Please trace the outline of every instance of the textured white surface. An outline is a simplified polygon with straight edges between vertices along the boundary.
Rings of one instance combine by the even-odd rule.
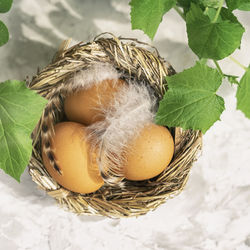
[[[221,122],[217,122],[207,133],[204,137],[204,146],[202,155],[193,168],[186,189],[177,197],[144,216],[136,218],[114,220],[100,217],[78,216],[67,212],[57,207],[53,199],[48,196],[37,188],[26,171],[22,177],[21,185],[17,183],[0,170],[0,250],[80,250],[84,249],[93,250],[101,249],[118,250],[123,249],[154,250],[215,250],[246,250],[250,248],[250,123],[241,112],[235,110],[235,88],[224,82],[219,92],[225,98],[227,110],[222,115]],[[72,37],[74,41],[84,40],[88,41],[101,32],[109,31],[115,34],[130,37],[136,37],[144,41],[150,42],[140,31],[131,31],[130,26],[128,0],[119,1],[111,0],[94,1],[66,0],[44,0],[40,1],[24,0],[15,1],[11,12],[0,17],[7,23],[11,33],[11,41],[5,46],[0,48],[0,80],[13,79],[24,79],[27,74],[31,76],[36,72],[37,66],[43,67],[51,59],[62,39]],[[157,33],[154,43],[162,55],[167,58],[178,71],[193,65],[196,58],[187,46],[187,41],[184,23],[176,13],[172,11],[166,15]],[[241,49],[233,55],[247,66],[250,62],[250,17],[248,13],[236,12],[239,17],[246,27]],[[226,72],[233,74],[242,74],[242,70],[227,59],[220,63]]]

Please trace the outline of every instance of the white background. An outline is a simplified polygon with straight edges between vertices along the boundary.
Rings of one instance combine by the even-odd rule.
[[[221,117],[221,121],[216,123],[205,135],[202,155],[192,169],[190,178],[185,190],[177,197],[168,201],[156,210],[138,218],[120,219],[111,219],[93,216],[76,216],[58,207],[53,199],[49,197],[34,184],[27,172],[23,174],[20,185],[0,170],[0,250],[93,250],[105,249],[114,250],[126,249],[151,250],[212,250],[216,249],[231,250],[246,250],[250,248],[250,120],[246,119],[240,111],[236,111],[235,86],[231,87],[230,83],[224,82],[218,93],[225,98],[226,110]],[[146,36],[140,31],[131,31],[128,0],[84,0],[41,0],[37,1],[29,0],[15,0],[10,12],[0,16],[10,29],[11,38],[7,45],[0,48],[0,80],[14,79],[23,80],[27,75],[31,77],[36,71],[38,66],[42,67],[48,64],[63,39],[73,38],[73,43],[82,40],[86,42],[93,39],[95,35],[108,30],[118,36],[135,37],[143,41],[150,42]],[[170,11],[164,18],[153,43],[158,49],[161,55],[169,61],[178,72],[186,68],[195,64],[196,57],[188,47],[184,21],[173,11]],[[250,14],[245,12],[235,12],[239,19],[244,25],[246,29],[242,42],[241,49],[234,52],[234,57],[247,66],[250,62]],[[242,75],[243,70],[226,58],[220,63],[225,73]]]

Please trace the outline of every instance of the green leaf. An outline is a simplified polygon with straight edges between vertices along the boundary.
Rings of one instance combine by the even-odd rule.
[[[177,4],[182,7],[189,7],[191,2],[190,0],[177,0]]]
[[[201,3],[206,7],[218,8],[220,5],[220,0],[200,0]]]
[[[199,58],[208,58],[216,60],[222,59],[230,55],[234,50],[240,46],[242,36],[245,30],[242,25],[238,22],[237,18],[226,8],[222,8],[221,12],[218,19],[214,23],[207,15],[203,13],[199,6],[191,3],[191,8],[186,17],[188,38],[188,42],[190,47]]]
[[[1,46],[8,42],[9,38],[9,33],[7,28],[5,24],[1,21],[0,22],[0,46]]]
[[[217,8],[220,6],[220,0],[177,0],[178,5],[186,9],[189,9],[191,4],[192,3],[200,5],[198,6],[203,6],[204,8],[208,7]]]
[[[43,109],[47,101],[26,87],[24,82],[17,81],[13,80],[0,83],[0,155],[0,168],[18,181],[20,181],[20,177],[27,165],[31,156],[32,146],[32,142],[30,136],[41,115]]]
[[[213,21],[216,15],[217,10],[213,8],[209,8],[211,7],[207,8],[205,12],[203,13],[208,16],[211,22]],[[221,21],[222,19],[220,15],[217,20],[217,21]]]
[[[250,11],[250,1],[248,0],[226,0],[226,3],[229,9],[232,10],[238,9],[246,11]]]
[[[224,109],[224,99],[215,94],[222,82],[222,77],[217,70],[197,62],[195,66],[175,75],[166,78],[167,82],[169,88],[160,102],[160,106],[156,115],[156,122],[161,125],[172,127],[178,126],[186,129],[201,130],[204,134],[219,118]]]
[[[4,13],[9,11],[12,5],[13,0],[0,0],[0,13]]]
[[[228,81],[232,84],[237,84],[238,86],[239,83],[237,79],[239,76],[231,75],[224,74],[224,77],[226,77]]]
[[[131,19],[132,29],[138,29],[143,30],[145,34],[147,34],[153,41],[153,39],[164,14],[168,11],[176,4],[176,0],[133,0],[130,2],[131,8]]]
[[[202,57],[199,61],[200,64],[207,65],[207,63],[208,59],[203,58]]]
[[[236,95],[237,101],[237,109],[241,110],[246,116],[246,117],[250,118],[250,67],[245,73],[241,79],[238,87]]]
[[[190,7],[190,5],[191,1],[183,0],[177,0],[177,6],[184,8],[183,9],[184,14],[186,14]]]
[[[237,8],[240,10],[245,11],[250,11],[250,2],[246,2],[248,3],[242,3],[244,4],[240,5],[241,6]]]

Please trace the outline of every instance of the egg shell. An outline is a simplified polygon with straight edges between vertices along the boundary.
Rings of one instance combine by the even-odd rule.
[[[56,163],[59,167],[62,173],[63,174],[58,173],[52,166],[49,159],[45,153],[46,152],[42,152],[42,156],[44,165],[47,170],[52,177],[54,179],[62,186],[67,189],[74,192],[81,193],[90,193],[95,191],[99,189],[104,183],[102,178],[101,178],[97,164],[96,165],[95,153],[89,153],[90,146],[86,139],[86,127],[81,124],[73,122],[63,122],[55,125],[55,133],[51,142],[51,146],[53,151]]]
[[[77,92],[70,95],[65,98],[64,105],[64,111],[68,120],[81,123],[87,125],[89,125],[93,123],[104,119],[103,109],[105,109],[110,105],[119,89],[123,86],[127,85],[126,81],[119,79],[108,79],[101,82],[93,84],[90,88],[80,90]]]
[[[149,124],[144,127],[128,146],[128,150],[125,154],[124,175],[128,180],[136,180],[136,181],[149,179],[156,176],[162,172],[168,165],[170,163],[174,153],[174,143],[173,138],[171,134],[167,128],[154,124]]]

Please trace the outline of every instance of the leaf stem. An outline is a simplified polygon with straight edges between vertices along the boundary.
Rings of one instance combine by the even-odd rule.
[[[206,65],[208,60],[207,58],[202,58],[201,60],[200,58],[200,63]]]
[[[224,0],[220,0],[219,6],[217,10],[216,14],[212,22],[213,23],[215,23],[217,20],[221,11],[222,5],[223,7]]]
[[[230,59],[240,67],[246,71],[249,69],[243,65],[237,60],[233,57],[231,56],[229,56]]]
[[[185,21],[185,15],[184,14],[179,7],[175,6],[173,7],[177,13],[181,16],[184,21]]]
[[[221,68],[216,60],[213,60],[213,61],[216,66],[216,67],[221,75],[224,76],[223,72]]]
[[[209,9],[210,8],[206,7],[204,13],[205,14],[207,14]]]

